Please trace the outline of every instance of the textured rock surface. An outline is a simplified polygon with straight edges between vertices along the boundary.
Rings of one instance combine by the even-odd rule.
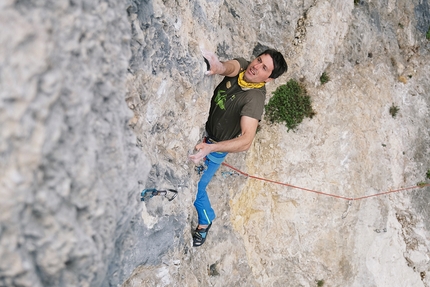
[[[120,264],[124,253],[123,238],[139,208],[137,196],[139,180],[146,180],[149,169],[136,145],[136,138],[126,124],[132,115],[124,100],[127,65],[131,55],[129,45],[131,35],[124,1],[106,1],[98,4],[93,1],[1,1],[0,18],[2,30],[0,34],[0,164],[0,286],[99,286],[116,277],[110,274],[119,270],[109,262]]]
[[[196,215],[192,205],[198,177],[187,157],[202,135],[212,90],[222,77],[204,77],[205,65],[199,52],[202,47],[216,52],[223,60],[239,56],[250,59],[267,46],[279,49],[286,57],[290,68],[287,74],[268,85],[269,94],[290,78],[301,80],[307,87],[317,115],[301,124],[296,132],[287,133],[285,127],[261,122],[261,128],[249,152],[228,155],[228,163],[252,175],[349,198],[355,198],[410,186],[426,180],[426,172],[430,167],[429,144],[430,42],[424,38],[430,24],[429,2],[416,0],[334,1],[311,0],[267,1],[218,0],[204,1],[137,0],[133,1],[6,1],[0,3],[0,168],[0,286],[288,286],[315,286],[323,280],[326,286],[430,286],[429,271],[429,187],[349,202],[345,200],[245,177],[223,166],[209,186],[209,193],[217,215],[208,240],[201,248],[191,248],[191,230],[196,225]],[[176,188],[180,194],[173,202],[158,196],[142,203],[136,198],[142,188]],[[401,109],[395,119],[387,112],[393,103]],[[322,86],[319,78],[325,70],[332,79]]]
[[[307,87],[317,114],[312,120],[306,120],[295,133],[287,133],[283,126],[269,126],[264,121],[249,153],[228,155],[227,162],[250,174],[348,198],[354,198],[411,186],[426,179],[426,172],[429,167],[429,76],[429,42],[424,38],[430,22],[428,1],[291,1],[283,2],[251,1],[197,1],[178,4],[174,1],[136,1],[129,11],[133,34],[132,45],[133,59],[130,66],[128,104],[134,111],[133,127],[153,165],[149,181],[153,184],[166,187],[175,186],[183,190],[171,211],[186,220],[188,227],[166,255],[149,265],[141,265],[123,286],[315,286],[319,280],[324,280],[326,286],[430,286],[426,274],[429,269],[429,237],[425,219],[429,211],[428,187],[350,202],[304,191],[240,176],[225,167],[221,168],[208,190],[218,215],[207,243],[200,249],[190,249],[190,228],[195,226],[195,213],[191,205],[197,179],[185,157],[202,135],[212,89],[221,77],[203,77],[204,67],[199,50],[202,46],[216,52],[223,60],[242,55],[248,58],[266,46],[277,48],[286,55],[290,68],[289,73],[268,86],[270,92],[290,78],[301,80]],[[153,211],[157,208],[148,204],[144,212],[147,226],[158,229],[170,228],[168,222],[154,218]],[[324,71],[332,78],[328,84],[321,85],[319,78]],[[401,109],[394,119],[388,112],[393,103]]]

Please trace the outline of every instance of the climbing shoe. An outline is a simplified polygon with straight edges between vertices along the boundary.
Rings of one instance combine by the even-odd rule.
[[[205,228],[200,228],[199,230],[198,226],[195,231],[194,231],[192,235],[193,239],[193,245],[194,247],[198,247],[202,245],[205,241],[207,237],[208,232],[212,224],[212,223]]]

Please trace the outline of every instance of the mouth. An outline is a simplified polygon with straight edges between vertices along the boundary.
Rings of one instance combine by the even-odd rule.
[[[254,75],[255,77],[256,73],[256,70],[252,68],[249,69],[249,74]]]

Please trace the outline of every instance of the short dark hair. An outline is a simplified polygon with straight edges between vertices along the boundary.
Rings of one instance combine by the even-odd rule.
[[[258,57],[266,54],[270,56],[271,56],[272,60],[273,60],[274,68],[269,78],[275,79],[282,75],[282,74],[288,70],[288,66],[282,54],[278,51],[274,49],[267,49],[258,55]]]

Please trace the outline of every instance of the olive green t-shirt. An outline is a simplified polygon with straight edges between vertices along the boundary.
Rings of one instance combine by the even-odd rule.
[[[211,100],[211,105],[207,122],[206,123],[206,131],[213,140],[218,141],[233,139],[241,134],[240,122],[241,116],[246,116],[260,120],[264,111],[264,107],[266,91],[265,86],[257,89],[242,89],[238,84],[238,76],[233,77],[225,77],[221,83],[216,88],[213,96]],[[240,63],[241,71],[245,70],[250,63],[241,57],[236,59]]]

